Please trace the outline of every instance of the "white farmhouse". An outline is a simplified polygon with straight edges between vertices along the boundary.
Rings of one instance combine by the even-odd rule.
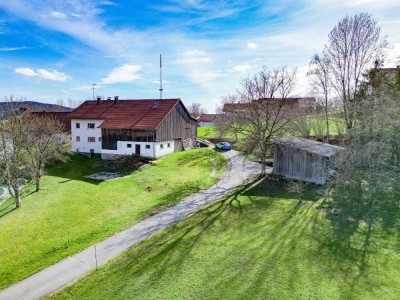
[[[98,156],[104,159],[115,159],[125,155],[135,154],[144,157],[157,158],[170,153],[193,147],[196,143],[197,133],[197,121],[191,117],[184,105],[180,99],[172,99],[120,100],[116,96],[115,99],[86,101],[70,113],[71,123],[72,153],[83,153],[92,156]]]

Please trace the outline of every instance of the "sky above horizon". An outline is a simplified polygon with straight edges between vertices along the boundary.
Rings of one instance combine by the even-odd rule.
[[[241,79],[260,70],[264,65],[271,68],[285,65],[289,68],[297,68],[298,84],[294,96],[307,96],[310,91],[306,76],[311,55],[322,51],[329,32],[342,17],[362,12],[370,13],[380,26],[390,45],[386,66],[391,67],[400,64],[400,0],[320,0],[280,1],[258,0],[249,1],[219,0],[108,1],[76,0],[0,0],[0,97],[13,96],[55,104],[58,99],[86,100],[92,98],[92,82],[97,84],[95,94],[105,97],[118,96],[122,99],[146,99],[159,97],[159,54],[163,55],[163,72],[164,98],[181,98],[187,106],[194,102],[200,103],[209,111],[213,113],[221,98],[235,91]]]

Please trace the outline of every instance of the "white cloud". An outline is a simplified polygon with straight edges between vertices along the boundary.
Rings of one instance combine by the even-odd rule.
[[[49,80],[58,81],[65,81],[71,77],[61,72],[52,69],[48,70],[43,69],[39,69],[35,71],[33,69],[27,68],[17,68],[16,67],[15,72],[22,75],[32,77],[38,77]]]
[[[231,72],[238,72],[242,73],[250,71],[252,68],[252,66],[246,63],[246,64],[239,65],[235,66],[227,71]]]
[[[21,74],[27,76],[37,76],[37,73],[31,69],[29,68],[16,68],[15,71],[16,73]]]
[[[24,47],[6,47],[0,48],[0,51],[7,52],[12,51],[16,51],[20,50],[29,49],[29,47],[22,46]]]
[[[51,11],[51,16],[55,18],[61,19],[65,19],[67,16],[63,13],[57,11],[53,11],[52,13]]]
[[[212,60],[205,51],[195,49],[193,50],[189,50],[180,54],[180,59],[176,60],[175,62],[180,64],[201,63],[208,63],[212,62]]]
[[[257,46],[257,44],[253,42],[248,42],[247,45],[248,48],[251,49],[255,49]]]
[[[119,67],[113,69],[107,77],[101,79],[102,84],[111,84],[125,82],[131,82],[141,78],[140,74],[138,74],[142,67],[138,65],[134,65],[126,64]]]

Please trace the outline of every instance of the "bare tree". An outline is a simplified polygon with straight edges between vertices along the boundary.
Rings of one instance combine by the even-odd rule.
[[[2,180],[6,183],[11,196],[15,199],[16,208],[22,207],[20,190],[21,182],[25,177],[25,169],[23,164],[24,146],[27,139],[27,128],[26,124],[25,113],[20,113],[18,102],[14,101],[12,96],[5,99],[6,105],[3,105],[0,114],[0,162],[2,170]]]
[[[354,206],[359,205],[365,222],[371,223],[371,217],[381,206],[398,204],[400,193],[400,105],[398,100],[400,96],[400,90],[381,86],[361,99],[356,111],[354,127],[347,132],[346,150],[341,153],[337,162],[338,172],[334,185],[334,198],[338,201],[348,203]]]
[[[50,114],[48,115],[30,114],[26,119],[28,134],[24,149],[25,147],[24,163],[29,174],[35,182],[36,191],[39,191],[40,187],[40,182],[46,167],[51,163],[58,160],[63,160],[68,149],[57,141],[57,136],[65,134],[64,124],[62,123]]]
[[[193,118],[197,118],[202,114],[206,113],[207,112],[205,108],[202,107],[200,103],[192,103],[192,104],[187,107],[189,108],[187,108],[189,112]]]
[[[243,80],[240,88],[235,95],[230,96],[230,100],[234,101],[238,105],[238,109],[224,115],[226,119],[225,125],[232,124],[230,129],[243,135],[243,141],[242,145],[243,149],[246,153],[251,153],[259,157],[261,162],[261,175],[265,175],[266,169],[266,160],[271,149],[271,139],[276,136],[280,135],[287,126],[293,116],[293,108],[290,102],[286,98],[293,90],[295,86],[296,71],[290,71],[285,67],[269,70],[264,67],[260,72]]]
[[[363,79],[363,74],[372,67],[374,63],[383,61],[383,48],[387,46],[387,40],[381,37],[381,29],[370,15],[365,13],[361,13],[356,15],[343,18],[333,29],[329,34],[329,42],[325,47],[323,53],[323,57],[329,62],[332,86],[342,101],[345,121],[348,129],[352,128],[354,124],[354,113],[355,105],[357,100],[356,95]]]
[[[322,105],[324,109],[325,114],[326,130],[327,135],[326,136],[326,143],[329,143],[330,132],[329,131],[329,96],[331,88],[330,83],[330,70],[331,66],[330,60],[326,57],[315,54],[311,61],[311,70],[307,74],[312,80],[313,89],[318,95],[322,95],[323,100]]]

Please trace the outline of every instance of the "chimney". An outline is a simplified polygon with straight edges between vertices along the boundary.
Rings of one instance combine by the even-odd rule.
[[[159,107],[159,99],[155,99],[154,101],[154,105],[153,108],[156,109]]]
[[[114,99],[114,105],[118,104],[119,96],[115,96]]]
[[[97,105],[100,105],[101,101],[101,97],[99,95],[97,98]]]
[[[111,97],[107,97],[107,99],[108,101],[112,99]]]

